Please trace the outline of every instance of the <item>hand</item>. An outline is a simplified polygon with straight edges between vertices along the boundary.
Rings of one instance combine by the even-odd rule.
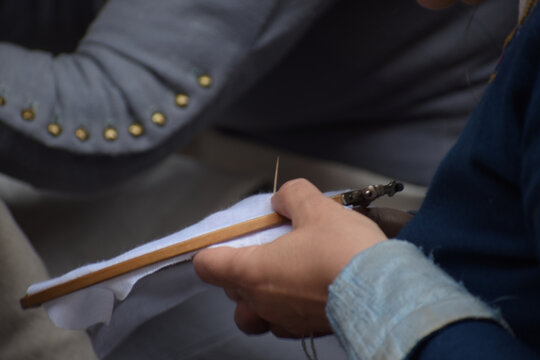
[[[292,220],[293,231],[268,244],[237,249],[225,247],[204,250],[194,257],[195,270],[202,280],[225,288],[227,295],[236,302],[235,320],[238,327],[243,331],[250,334],[271,331],[278,336],[295,337],[311,334],[323,334],[331,332],[325,313],[329,285],[356,254],[385,239],[385,235],[373,221],[359,213],[343,207],[320,193],[312,184],[301,178],[285,183],[272,199],[272,205],[276,211]]]

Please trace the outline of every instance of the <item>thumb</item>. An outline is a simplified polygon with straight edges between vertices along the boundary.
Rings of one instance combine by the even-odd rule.
[[[195,271],[201,280],[210,284],[222,287],[230,287],[238,281],[238,278],[242,271],[240,267],[243,262],[238,261],[249,248],[235,248],[225,246],[216,248],[206,249],[201,251],[194,256],[193,263]]]

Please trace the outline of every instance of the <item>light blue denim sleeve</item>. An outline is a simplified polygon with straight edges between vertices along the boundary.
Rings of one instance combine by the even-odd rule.
[[[401,359],[407,356],[417,343],[425,337],[449,324],[465,319],[482,319],[498,321],[504,326],[504,322],[496,312],[471,295],[460,285],[422,254],[418,248],[410,243],[398,240],[390,240],[378,244],[356,256],[344,269],[329,288],[329,298],[326,310],[329,321],[350,359]]]

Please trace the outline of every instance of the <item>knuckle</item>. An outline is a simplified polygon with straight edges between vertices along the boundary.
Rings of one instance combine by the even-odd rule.
[[[286,182],[286,183],[281,186],[280,191],[283,195],[289,195],[297,192],[305,188],[311,184],[305,179],[303,178],[296,178],[298,179],[291,180]]]

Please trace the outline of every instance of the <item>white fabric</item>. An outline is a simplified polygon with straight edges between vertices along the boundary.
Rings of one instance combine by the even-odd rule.
[[[194,273],[191,263],[178,266],[169,266],[191,259],[193,252],[143,268],[51,301],[44,304],[50,318],[57,326],[70,329],[90,329],[94,347],[97,353],[103,356],[113,349],[143,322],[181,303],[209,286],[201,282]],[[32,294],[55,285],[149,252],[240,222],[271,213],[270,193],[250,197],[225,210],[215,213],[198,223],[176,233],[136,248],[113,259],[83,266],[57,278],[32,285],[28,290],[28,294]],[[290,231],[290,224],[251,234],[216,246],[227,246],[240,247],[267,243]],[[128,297],[136,285],[136,296]],[[106,323],[108,326],[99,326],[98,323]]]

